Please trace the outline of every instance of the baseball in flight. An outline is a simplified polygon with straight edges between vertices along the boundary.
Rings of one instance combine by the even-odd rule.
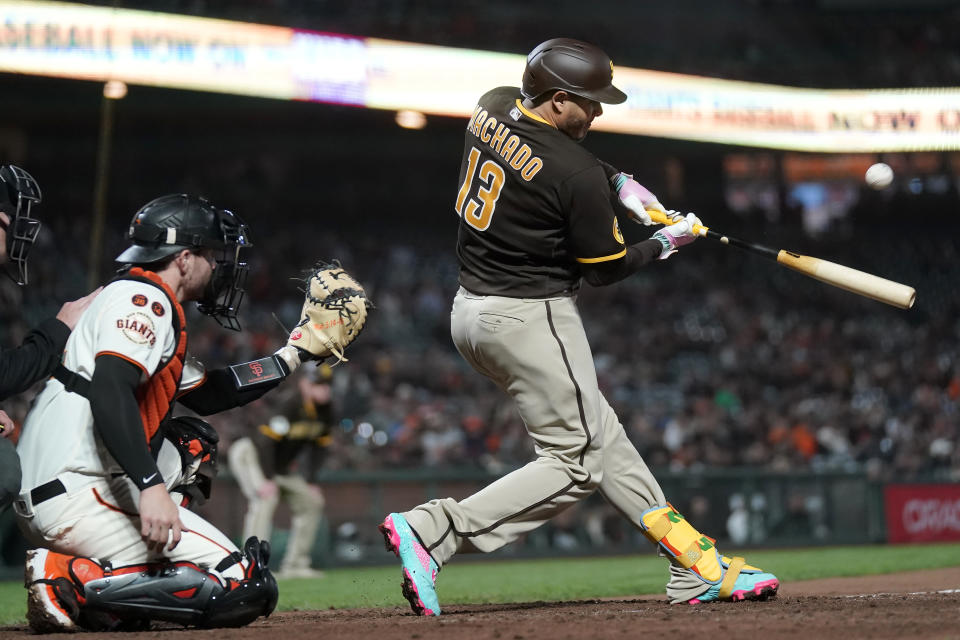
[[[880,190],[886,188],[892,183],[894,175],[892,168],[888,164],[880,162],[870,166],[865,173],[865,180],[868,186],[876,190]]]

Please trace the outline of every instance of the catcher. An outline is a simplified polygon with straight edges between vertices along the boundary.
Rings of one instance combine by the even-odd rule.
[[[200,312],[215,318],[223,327],[238,330],[237,314],[247,267],[240,255],[251,247],[248,228],[238,216],[194,195],[172,194],[151,201],[136,213],[128,229],[129,247],[116,259],[123,267],[78,322],[67,343],[63,361],[35,401],[18,447],[24,470],[21,495],[14,505],[22,531],[39,547],[27,552],[25,575],[30,626],[37,632],[142,628],[154,620],[209,627],[241,626],[273,611],[278,597],[277,585],[268,568],[269,545],[251,536],[239,550],[224,534],[185,507],[209,496],[211,478],[216,467],[217,435],[207,424],[196,418],[170,418],[175,400],[202,416],[246,404],[274,388],[303,361],[342,355],[364,324],[367,306],[363,289],[337,266],[320,268],[309,278],[303,320],[282,349],[260,360],[211,371],[186,356],[187,334],[182,302],[196,301]]]

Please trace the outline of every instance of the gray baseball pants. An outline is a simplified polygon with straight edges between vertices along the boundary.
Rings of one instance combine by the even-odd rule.
[[[403,514],[437,563],[442,566],[457,552],[489,552],[510,543],[597,490],[638,529],[641,515],[648,508],[666,505],[665,496],[598,387],[592,354],[574,298],[524,299],[475,295],[461,288],[455,297],[451,318],[452,338],[459,352],[475,369],[489,378],[512,397],[535,445],[537,458],[460,502],[449,498],[433,500]],[[688,571],[671,565],[667,593],[671,601],[684,601],[701,594],[709,587]]]
[[[0,510],[17,499],[20,492],[21,478],[21,465],[15,445],[7,438],[0,437]]]
[[[271,479],[277,487],[277,493],[268,497],[260,496],[259,489],[267,480],[262,470],[255,443],[248,436],[236,440],[228,450],[228,461],[229,467],[248,503],[244,521],[242,539],[255,536],[262,540],[270,540],[272,536],[274,515],[281,499],[287,500],[291,513],[291,528],[284,556],[279,567],[280,574],[311,568],[311,553],[316,539],[325,501],[318,487],[312,487],[302,476],[295,474],[277,474]]]

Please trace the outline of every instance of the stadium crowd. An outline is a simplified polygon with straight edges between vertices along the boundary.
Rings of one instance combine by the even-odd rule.
[[[904,312],[826,286],[747,255],[704,241],[612,288],[583,287],[578,300],[594,348],[601,385],[641,453],[652,467],[673,470],[742,466],[774,470],[864,470],[877,479],[960,478],[960,296],[956,237],[892,239],[888,227],[850,239],[818,240],[812,246],[791,228],[764,233],[768,242],[843,262],[917,286],[918,307]],[[456,267],[451,244],[455,217],[449,227],[402,245],[384,236],[353,242],[342,232],[330,234],[315,255],[336,256],[366,284],[377,309],[344,365],[335,368],[334,389],[338,425],[324,469],[459,468],[474,466],[493,471],[525,463],[533,453],[523,426],[507,396],[467,368],[451,344],[448,331],[449,303],[456,286]],[[289,253],[277,237],[254,253],[241,333],[226,332],[204,317],[195,316],[190,350],[214,365],[253,359],[278,347],[299,312],[297,282],[277,283],[278,274],[294,275],[311,257]],[[83,274],[79,259],[46,235],[47,249],[59,255],[56,264],[38,260],[32,301],[59,300],[65,279]],[[226,443],[270,418],[275,409],[268,396],[249,408],[213,417]],[[17,316],[16,305],[2,304],[4,340],[14,341],[42,311],[42,305],[31,305],[32,316]],[[23,291],[4,282],[0,294],[5,301]],[[7,410],[22,417],[29,395]]]
[[[675,470],[742,465],[778,471],[863,469],[876,479],[960,478],[960,318],[957,291],[919,281],[918,290],[928,300],[910,312],[898,311],[822,285],[746,256],[702,243],[667,265],[658,265],[609,290],[583,287],[579,302],[594,349],[602,387],[641,452],[652,467]],[[481,466],[493,471],[527,462],[533,453],[521,422],[504,394],[464,367],[448,336],[449,298],[456,285],[452,252],[442,247],[395,246],[379,256],[355,254],[349,258],[369,284],[377,308],[368,328],[353,350],[350,363],[336,369],[335,386],[340,427],[333,454],[326,457],[328,469],[353,469]],[[251,332],[226,338],[245,341],[251,356],[282,335],[271,317],[250,324]],[[916,268],[905,277],[938,269],[922,255],[957,251],[954,240],[927,247],[896,247]],[[890,242],[885,237],[860,237],[859,244],[870,252]],[[847,247],[844,260],[870,270],[864,256]],[[251,415],[226,416],[221,427],[226,433]],[[257,408],[263,419],[272,409],[265,404]],[[874,260],[873,272],[884,271]]]
[[[694,199],[688,184],[687,202],[665,199],[671,206],[692,207],[729,233],[837,261],[916,286],[919,303],[910,311],[894,310],[703,240],[613,288],[583,288],[579,299],[604,391],[648,464],[659,469],[747,466],[772,470],[864,470],[876,479],[960,478],[960,237],[955,216],[958,189],[952,185],[938,201],[922,203],[901,184],[895,189],[933,230],[902,227],[892,216],[866,219],[878,203],[868,198],[813,243],[784,202],[779,216],[725,212],[719,190]],[[244,215],[252,223],[255,243],[240,333],[227,332],[193,313],[191,350],[214,366],[253,359],[278,348],[299,310],[297,282],[284,280],[319,257],[338,258],[366,285],[376,307],[364,333],[349,352],[350,362],[335,368],[334,393],[338,424],[325,470],[476,466],[495,471],[525,463],[533,447],[509,399],[464,364],[449,340],[449,305],[456,287],[455,222],[446,199],[456,175],[443,176],[440,202],[415,200],[430,190],[412,178],[402,193],[386,177],[391,162],[417,166],[429,151],[389,146],[377,132],[380,163],[371,163],[363,145],[340,144],[334,157],[297,146],[301,133],[287,134],[291,157],[281,153],[180,166],[178,148],[163,147],[164,125],[124,144],[121,120],[104,261],[120,252],[115,220],[126,221],[137,205],[168,190],[157,183],[207,195]],[[631,32],[596,25],[598,10],[584,25],[623,64],[756,81],[783,82],[787,65],[791,84],[828,87],[954,85],[960,75],[955,9],[905,11],[897,21],[883,18],[882,12],[804,11],[802,2],[743,2],[726,18],[719,2],[700,7],[728,25],[702,47],[637,48]],[[280,14],[290,26],[452,45],[526,51],[550,25],[541,20],[534,35],[527,5],[499,2],[497,11],[477,11],[478,3],[391,1],[296,3],[278,0],[232,4],[216,17],[275,23]],[[35,260],[29,290],[0,282],[0,343],[17,344],[29,327],[87,289],[89,227],[46,205],[39,213],[48,220],[35,254],[57,257]],[[71,193],[71,204],[86,212],[89,183],[84,166],[46,182],[61,153],[79,153],[56,142],[37,142],[25,162],[49,192]],[[642,13],[660,42],[683,42],[687,26],[717,23],[617,2],[618,11]],[[407,202],[410,209],[431,209],[409,229],[376,224],[360,213],[369,201]],[[243,410],[213,418],[226,444],[276,412],[268,397]],[[205,2],[193,0],[175,3],[125,2],[122,6],[215,15]],[[271,229],[266,219],[270,212],[317,208],[320,191],[324,209]],[[211,108],[197,116],[197,128],[212,128],[210,113],[223,120],[258,117]],[[7,411],[22,421],[30,394],[5,405]],[[456,139],[443,165],[455,173],[460,144]],[[448,29],[431,28],[430,16],[442,14]],[[857,61],[876,49],[889,51],[889,57]],[[883,202],[882,211],[897,211],[904,202]],[[566,33],[569,20],[557,16],[556,31]],[[238,136],[259,144],[257,128]],[[197,158],[220,146],[197,145]],[[373,118],[336,111],[331,118]],[[499,14],[504,29],[486,23]],[[933,57],[939,64],[913,64]]]

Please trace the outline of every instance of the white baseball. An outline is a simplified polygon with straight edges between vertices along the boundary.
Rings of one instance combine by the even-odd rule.
[[[876,190],[880,190],[886,188],[892,183],[894,176],[892,168],[885,163],[876,163],[870,166],[865,173],[865,180],[868,186]]]

